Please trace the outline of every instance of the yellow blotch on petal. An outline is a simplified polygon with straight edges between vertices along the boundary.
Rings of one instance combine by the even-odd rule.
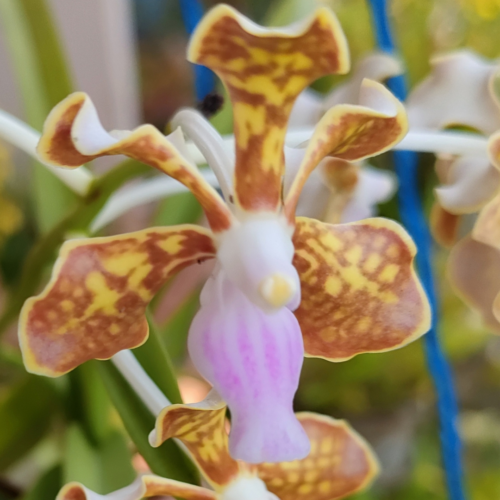
[[[163,250],[169,254],[174,255],[178,253],[183,247],[182,243],[185,241],[186,237],[183,235],[172,235],[166,239],[158,242],[158,246]]]
[[[336,296],[341,292],[342,288],[342,281],[336,276],[329,276],[326,281],[325,285],[325,289],[327,293],[333,296]]]
[[[85,282],[88,289],[95,294],[94,300],[84,313],[88,316],[92,315],[96,310],[101,310],[106,314],[112,315],[117,313],[115,305],[121,296],[122,295],[115,290],[109,288],[103,275],[103,274],[97,271],[92,271],[88,276]]]
[[[384,268],[378,277],[380,281],[384,282],[385,283],[392,283],[395,279],[399,271],[400,267],[399,265],[395,264],[389,264],[384,267]]]

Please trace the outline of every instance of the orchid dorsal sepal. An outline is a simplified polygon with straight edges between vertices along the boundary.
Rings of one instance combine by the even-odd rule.
[[[346,41],[339,24],[333,13],[328,8],[319,8],[308,20],[285,28],[265,28],[257,25],[227,5],[218,5],[209,12],[196,28],[188,49],[188,57],[191,62],[208,66],[223,80],[233,105],[236,153],[235,163],[234,196],[236,205],[247,211],[275,211],[279,209],[281,200],[281,183],[284,167],[282,150],[289,116],[296,97],[313,81],[326,74],[346,72],[350,66]]]
[[[40,138],[40,134],[34,129],[25,123],[15,117],[0,109],[0,137],[26,153],[34,159],[41,163],[73,191],[81,196],[85,196],[89,191],[94,180],[93,174],[83,166],[72,172],[55,167],[38,156],[36,148]]]

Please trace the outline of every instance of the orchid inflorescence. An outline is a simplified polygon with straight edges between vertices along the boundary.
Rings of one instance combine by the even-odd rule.
[[[40,294],[27,300],[20,315],[19,338],[25,366],[30,372],[51,377],[63,375],[90,359],[116,359],[118,368],[128,364],[128,350],[141,346],[149,337],[145,313],[149,303],[172,276],[184,268],[212,258],[216,264],[200,295],[201,306],[191,324],[188,341],[189,354],[198,372],[214,387],[210,397],[195,405],[171,405],[161,394],[150,407],[158,421],[149,439],[153,447],[175,437],[197,465],[210,489],[152,475],[140,476],[132,485],[108,495],[110,499],[133,500],[158,495],[171,495],[187,499],[260,500],[308,498],[318,500],[341,498],[365,487],[378,472],[377,462],[367,443],[344,422],[310,413],[294,413],[293,404],[304,356],[341,362],[363,353],[383,352],[404,346],[428,332],[431,316],[428,301],[413,267],[416,246],[401,225],[385,218],[372,218],[375,204],[391,196],[396,185],[392,175],[366,165],[365,160],[395,147],[400,141],[415,145],[419,137],[455,137],[439,130],[462,124],[489,136],[499,128],[494,68],[467,53],[440,58],[434,62],[434,73],[411,94],[404,107],[379,81],[402,72],[399,61],[377,53],[360,62],[352,79],[321,99],[306,88],[323,75],[348,73],[350,63],[346,40],[335,16],[326,8],[319,8],[307,21],[284,28],[263,28],[226,5],[218,5],[205,16],[192,35],[187,59],[212,69],[223,82],[233,106],[234,150],[196,110],[180,110],[172,121],[173,132],[166,137],[150,124],[131,131],[105,131],[90,97],[81,92],[73,93],[55,107],[48,117],[36,152],[45,165],[73,169],[102,156],[125,155],[153,167],[184,185],[201,203],[209,228],[191,224],[149,228],[123,235],[68,240],[62,246],[49,283]],[[452,280],[493,325],[500,322],[500,285],[479,289],[462,263],[482,250],[487,257],[473,269],[486,275],[485,264],[493,266],[500,280],[500,246],[497,236],[500,134],[492,134],[481,154],[447,155],[447,147],[437,149],[440,185],[432,220],[438,240],[450,246],[458,240],[461,216],[481,210],[472,234],[454,248],[450,263]],[[94,500],[104,497],[75,482],[61,489],[58,500]],[[453,104],[473,87],[485,112],[482,122],[466,107],[457,112]],[[131,364],[124,370],[132,384],[153,384]],[[309,127],[307,140],[285,145],[287,132]],[[192,147],[212,169],[214,175],[200,172]],[[442,99],[441,86],[446,86],[449,101]],[[231,414],[230,425],[226,421],[226,405]]]

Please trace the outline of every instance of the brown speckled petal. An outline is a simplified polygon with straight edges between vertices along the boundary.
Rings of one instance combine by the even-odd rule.
[[[132,131],[118,131],[109,133],[102,127],[93,103],[85,93],[77,92],[69,96],[54,108],[45,122],[43,133],[37,148],[38,153],[43,160],[51,164],[68,168],[74,168],[101,156],[123,154],[156,168],[184,184],[197,198],[204,209],[211,227],[216,232],[229,228],[232,218],[231,213],[220,196],[205,180],[196,167],[189,162],[164,135],[151,125],[144,125]]]
[[[151,475],[141,476],[129,486],[106,495],[100,495],[90,490],[81,484],[76,482],[70,483],[64,486],[59,493],[56,500],[139,500],[143,498],[157,497],[166,495],[173,496],[186,500],[216,500],[216,493],[207,489],[173,480]]]
[[[215,256],[214,242],[209,231],[196,226],[185,225],[161,228],[153,228],[118,236],[68,241],[63,245],[50,282],[40,295],[27,300],[21,312],[19,327],[19,337],[25,365],[29,372],[51,376],[59,376],[90,359],[108,359],[120,350],[140,346],[148,337],[148,326],[144,314],[148,304],[158,290],[172,274],[191,264]]]
[[[297,96],[313,81],[324,75],[332,73],[345,73],[349,68],[349,59],[346,41],[339,24],[333,13],[328,8],[319,8],[311,18],[304,23],[284,28],[265,28],[255,24],[227,5],[219,5],[210,11],[201,22],[194,33],[188,52],[188,60],[207,66],[215,71],[227,87],[233,105],[234,125],[236,144],[235,190],[236,201],[242,209],[252,211],[277,210],[281,203],[281,187],[284,164],[283,147],[288,119]]]
[[[344,421],[311,413],[298,413],[297,416],[311,441],[311,454],[303,460],[291,462],[284,462],[276,464],[262,464],[258,466],[259,477],[265,482],[269,490],[278,496],[280,500],[333,500],[343,498],[362,490],[368,486],[377,474],[379,469],[377,461],[368,444]]]
[[[374,218],[348,224],[330,225],[311,219],[297,218],[296,229],[293,239],[295,250],[294,264],[298,271],[301,282],[302,301],[295,313],[303,333],[306,355],[336,361],[346,360],[360,353],[388,351],[405,345],[427,332],[430,327],[430,310],[429,303],[413,267],[416,249],[412,240],[400,225],[387,219]]]
[[[191,455],[201,471],[214,488],[219,490],[238,476],[241,470],[245,469],[245,464],[236,461],[230,456],[228,448],[228,435],[226,429],[226,406],[223,401],[185,405],[179,404],[166,407],[157,418],[153,445],[158,446],[169,438],[178,438],[188,449]]]
[[[351,161],[358,160],[381,153],[400,141],[404,136],[407,130],[406,114],[402,105],[383,85],[370,80],[364,80],[361,91],[360,105],[339,105],[335,106],[325,113],[315,130],[306,150],[304,158],[285,200],[285,211],[292,224],[296,206],[302,189],[310,174],[324,157],[329,156]]]

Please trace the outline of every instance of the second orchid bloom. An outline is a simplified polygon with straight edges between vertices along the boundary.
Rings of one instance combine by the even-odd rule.
[[[228,403],[232,418],[229,447],[232,457],[251,463],[287,461],[304,458],[310,451],[309,439],[292,408],[304,355],[342,362],[360,353],[385,351],[401,347],[428,331],[430,320],[429,304],[412,266],[416,248],[406,232],[396,223],[380,218],[332,226],[313,219],[295,217],[296,204],[309,175],[326,156],[355,161],[387,151],[406,134],[407,124],[403,106],[380,84],[367,80],[362,83],[360,105],[339,104],[324,113],[317,126],[290,187],[284,192],[284,143],[288,119],[297,96],[316,79],[327,74],[348,72],[349,60],[345,38],[334,15],[324,7],[303,24],[283,29],[267,29],[256,25],[227,6],[219,5],[207,14],[193,36],[188,53],[190,61],[212,68],[225,84],[233,106],[236,147],[234,163],[225,161],[216,170],[225,199],[209,186],[185,154],[178,133],[167,138],[148,124],[131,131],[105,132],[90,99],[83,93],[74,93],[56,107],[47,120],[38,151],[45,162],[64,167],[76,167],[103,155],[123,154],[150,165],[184,183],[202,204],[211,230],[191,225],[152,228],[119,236],[67,241],[63,246],[51,280],[42,294],[26,301],[20,323],[20,338],[25,364],[31,372],[58,377],[91,358],[106,359],[123,349],[134,348],[145,342],[149,333],[144,311],[155,294],[176,271],[206,259],[216,258],[215,271],[203,289],[200,308],[189,333],[189,350],[196,367]],[[214,136],[213,150],[219,146]]]

